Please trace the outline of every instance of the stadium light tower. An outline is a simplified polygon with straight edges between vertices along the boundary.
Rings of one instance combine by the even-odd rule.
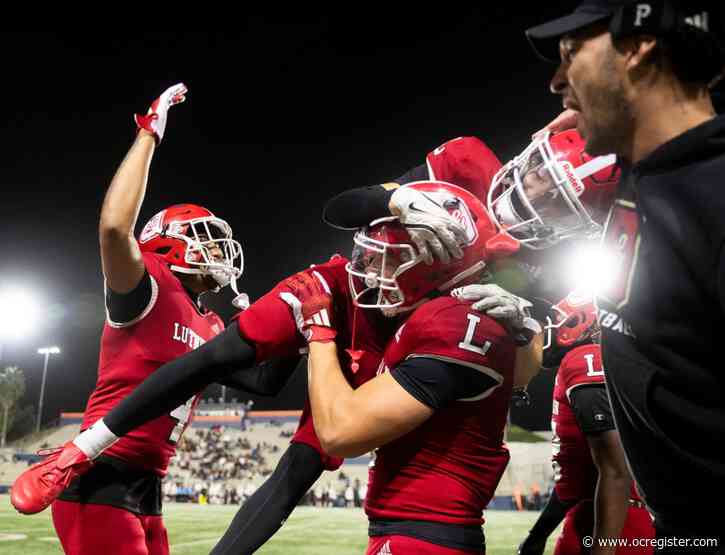
[[[56,346],[47,347],[38,349],[38,353],[44,355],[44,364],[42,378],[40,395],[36,425],[36,433],[39,432],[42,414],[46,378],[48,363],[50,355],[60,353],[60,348]]]
[[[32,333],[39,320],[40,311],[38,303],[32,295],[27,291],[15,288],[0,290],[0,362],[2,361],[3,351],[3,345],[11,341],[25,337]]]

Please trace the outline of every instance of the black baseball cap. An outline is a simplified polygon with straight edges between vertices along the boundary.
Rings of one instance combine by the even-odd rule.
[[[526,31],[526,35],[537,55],[546,61],[558,63],[560,58],[559,53],[559,41],[564,35],[612,17],[617,9],[626,4],[626,0],[583,0],[572,13],[551,21],[531,28]]]

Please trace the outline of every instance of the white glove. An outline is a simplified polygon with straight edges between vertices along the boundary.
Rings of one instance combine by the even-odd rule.
[[[454,289],[450,294],[459,299],[469,301],[477,301],[471,306],[474,310],[484,313],[508,327],[511,331],[518,332],[526,330],[534,335],[541,333],[542,329],[539,323],[528,315],[528,309],[533,305],[528,301],[509,292],[495,284],[474,284]]]
[[[459,259],[463,257],[463,251],[461,246],[465,241],[465,229],[446,210],[424,193],[407,187],[399,187],[393,194],[390,201],[390,209],[392,214],[398,217],[400,221],[406,228],[410,236],[424,260],[429,265],[433,263],[433,256],[445,264],[449,263],[452,256]]]
[[[168,110],[172,106],[185,101],[185,94],[189,91],[183,83],[178,83],[164,91],[151,105],[146,115],[135,114],[134,119],[139,130],[143,129],[153,134],[157,144],[162,140],[166,126]]]

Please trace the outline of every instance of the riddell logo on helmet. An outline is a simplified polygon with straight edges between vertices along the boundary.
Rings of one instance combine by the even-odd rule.
[[[451,216],[463,226],[466,234],[467,244],[470,244],[474,242],[477,236],[477,231],[472,218],[467,208],[464,204],[460,203],[455,209],[450,212]]]
[[[566,162],[560,162],[568,181],[576,195],[579,196],[584,192],[584,187],[581,181],[577,177],[574,172],[574,168],[570,163]]]
[[[161,233],[162,229],[162,224],[165,213],[165,211],[162,211],[154,216],[144,227],[139,237],[139,242],[144,243],[154,238],[157,234]]]

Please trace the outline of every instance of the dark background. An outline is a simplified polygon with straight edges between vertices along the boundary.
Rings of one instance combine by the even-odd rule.
[[[343,189],[388,181],[424,161],[425,154],[448,139],[466,134],[483,138],[504,162],[528,144],[529,135],[559,112],[561,100],[548,93],[548,80],[554,68],[536,59],[522,34],[525,28],[563,12],[570,3],[533,9],[525,2],[512,2],[505,7],[476,10],[455,5],[456,13],[446,14],[445,4],[423,9],[431,13],[414,16],[383,12],[296,19],[234,16],[237,31],[224,33],[64,34],[7,34],[0,36],[5,78],[0,96],[5,116],[0,211],[1,260],[0,289],[15,284],[34,291],[44,306],[44,322],[29,336],[5,345],[2,364],[19,364],[26,373],[28,388],[23,404],[37,404],[43,360],[36,347],[58,343],[63,352],[50,361],[43,420],[55,419],[61,411],[81,411],[94,384],[103,311],[97,228],[100,207],[106,187],[134,137],[133,111],[143,112],[166,87],[181,80],[189,86],[188,102],[171,110],[165,139],[154,159],[148,192],[138,225],[165,206],[181,202],[202,203],[231,224],[244,249],[246,268],[239,285],[254,300],[286,275],[337,252],[349,253],[351,235],[327,228],[319,216],[325,200]],[[548,428],[552,377],[550,373],[533,384],[534,407],[514,412],[514,421],[536,428]],[[277,399],[257,400],[255,408],[300,408],[304,397],[304,372],[298,372],[289,387]],[[218,388],[212,386],[205,396],[218,395]]]

